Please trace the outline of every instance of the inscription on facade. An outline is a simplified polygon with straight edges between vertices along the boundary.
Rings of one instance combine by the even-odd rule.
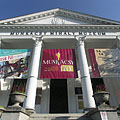
[[[104,32],[46,32],[34,31],[30,31],[28,32],[11,32],[10,35],[39,35],[37,36],[42,35],[66,35],[64,36],[72,35],[70,36],[77,35],[84,35],[95,36],[102,35],[106,35],[106,33]]]

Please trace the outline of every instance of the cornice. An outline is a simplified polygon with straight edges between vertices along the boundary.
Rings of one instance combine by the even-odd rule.
[[[74,19],[79,20],[85,22],[96,24],[109,25],[111,25],[120,24],[120,22],[115,21],[103,18],[99,17],[86,14],[81,13],[68,10],[62,9],[61,9],[58,11],[59,15],[60,15]]]
[[[65,9],[56,8],[58,9],[54,9],[41,12],[35,13],[32,14],[19,17],[8,19],[0,21],[0,24],[4,24],[8,25],[13,24],[25,24],[23,23],[28,21],[35,20],[42,18],[44,18],[50,16],[61,16],[76,20],[85,22],[93,24],[97,24],[108,25],[115,25],[120,24],[120,22],[115,21],[102,18],[90,15],[84,14],[81,13],[68,10],[63,10]]]
[[[36,13],[31,14],[18,17],[8,19],[0,21],[0,24],[10,25],[11,24],[18,24],[28,21],[35,20],[41,18],[47,17],[48,16],[52,16],[56,15],[56,11],[59,9],[52,9],[54,10],[50,10]]]
[[[31,30],[31,31],[35,30],[48,31],[53,31],[51,30],[56,31],[65,30],[63,31],[67,30],[68,31],[72,31],[87,30],[85,31],[90,30],[94,30],[92,31],[96,30],[107,31],[113,32],[112,31],[116,32],[120,32],[120,25],[50,25],[52,24],[46,25],[48,24],[42,25],[37,24],[39,25],[32,25],[28,24],[24,25],[19,25],[19,24],[17,25],[0,25],[0,31],[12,31],[16,30],[20,31],[18,30],[24,30],[22,31],[27,30]]]

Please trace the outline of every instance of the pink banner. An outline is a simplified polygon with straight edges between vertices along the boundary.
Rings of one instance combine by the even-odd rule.
[[[74,49],[43,49],[41,64],[41,71],[40,78],[46,78],[55,79],[70,78],[77,78],[77,71],[75,58],[75,54]]]

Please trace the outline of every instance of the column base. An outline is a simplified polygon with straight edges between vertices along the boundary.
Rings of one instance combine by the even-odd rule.
[[[34,109],[26,108],[26,110],[29,114],[33,114],[36,113]]]

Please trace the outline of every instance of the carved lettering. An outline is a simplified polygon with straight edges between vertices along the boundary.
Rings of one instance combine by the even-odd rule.
[[[80,32],[82,31],[76,32],[66,32],[68,31],[64,32],[60,31],[61,32],[42,32],[36,31],[34,32],[31,31],[27,32],[11,32],[10,35],[14,35],[18,36],[23,35],[62,35],[66,36],[71,35],[71,36],[76,35],[84,35],[93,36],[93,35],[95,36],[102,35],[100,36],[105,35],[107,34],[104,32]]]

